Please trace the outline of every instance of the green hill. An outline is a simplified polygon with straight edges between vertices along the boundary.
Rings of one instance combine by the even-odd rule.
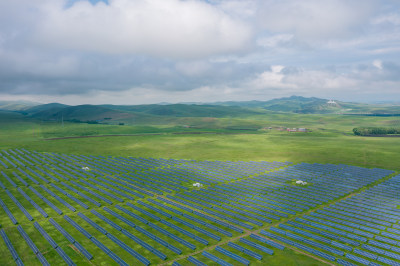
[[[34,106],[41,105],[38,103],[27,101],[0,101],[0,110],[13,111],[20,111],[28,109],[33,107]]]
[[[150,123],[157,124],[189,118],[246,118],[252,116],[263,115],[274,112],[309,114],[360,114],[364,115],[387,114],[400,114],[400,105],[388,104],[377,104],[373,105],[369,104],[343,102],[311,97],[293,96],[265,101],[229,102],[219,102],[211,104],[159,104],[137,105],[84,105],[72,106],[56,103],[40,105],[18,111],[34,118],[42,120],[65,121],[85,122],[128,123]],[[189,120],[183,124],[192,124]]]
[[[105,107],[116,110],[145,114],[159,116],[182,117],[232,117],[245,116],[258,114],[263,113],[257,110],[250,109],[237,106],[204,105],[194,104],[172,104],[164,105],[153,104],[149,105],[120,106],[116,105],[102,105]]]
[[[97,121],[117,119],[128,118],[133,115],[131,114],[116,110],[94,105],[85,105],[71,106],[55,103],[51,103],[53,104],[40,105],[27,110],[29,116],[43,120],[55,120],[76,121],[76,122],[80,121],[84,122],[91,121]]]
[[[252,115],[262,114],[266,111],[260,111],[234,106],[190,105],[181,104],[161,105],[154,104],[150,105],[134,105],[130,106],[118,105],[85,105],[71,106],[55,103],[40,105],[23,111],[30,117],[42,120],[57,121],[65,120],[63,121],[87,122],[92,121],[113,123],[111,122],[158,123],[167,119],[171,119],[197,117],[211,117],[215,118],[228,117],[245,117]]]
[[[285,112],[307,114],[400,114],[400,105],[396,104],[371,104],[335,101],[313,97],[292,96],[282,98],[274,99],[267,101],[255,101],[233,102],[222,102],[214,103],[215,105],[226,106],[235,106],[251,108],[261,108],[265,110],[277,112]]]

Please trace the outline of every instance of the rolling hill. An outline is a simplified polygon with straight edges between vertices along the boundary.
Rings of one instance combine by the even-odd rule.
[[[53,104],[40,105],[27,110],[26,111],[29,116],[43,120],[58,120],[73,121],[80,122],[97,121],[127,118],[133,114],[131,114],[120,111],[107,108],[101,106],[91,105],[84,105],[72,106],[64,105],[56,103],[51,103]]]
[[[0,110],[11,111],[20,111],[28,109],[38,105],[42,105],[39,103],[38,103],[27,101],[0,101]]]
[[[214,105],[231,106],[235,106],[251,108],[261,108],[265,110],[277,112],[283,112],[307,114],[381,114],[400,114],[400,104],[372,104],[348,102],[336,101],[331,102],[327,99],[324,99],[313,97],[291,96],[282,98],[274,99],[266,101],[221,102],[213,103]]]
[[[235,116],[233,117],[243,116],[254,115],[262,113],[266,113],[258,110],[251,109],[238,106],[230,106],[210,105],[188,104],[170,104],[166,105],[152,104],[150,105],[137,105],[129,106],[107,105],[103,106],[111,109],[130,112],[139,113],[157,116],[187,117],[228,117]]]
[[[204,117],[214,117],[218,118],[225,117],[242,117],[251,115],[264,114],[265,111],[233,106],[192,105],[181,104],[159,105],[155,104],[149,105],[134,105],[130,106],[118,105],[86,105],[70,106],[57,103],[52,103],[33,107],[23,111],[23,113],[31,117],[43,120],[59,120],[81,122],[96,121],[100,122],[105,121],[117,121],[121,122],[126,121],[149,121],[164,120],[167,118]]]
[[[32,106],[12,105],[8,105],[11,110],[19,112],[30,117],[42,120],[57,121],[94,122],[117,123],[121,122],[136,123],[158,123],[162,121],[186,118],[243,118],[251,116],[264,115],[273,112],[293,113],[304,114],[344,114],[371,115],[400,114],[400,105],[392,104],[376,104],[354,103],[335,101],[313,97],[293,96],[265,101],[257,101],[219,102],[208,104],[200,103],[196,104],[190,103],[182,104],[158,104],[136,105],[83,105],[71,106],[58,103],[54,103]]]

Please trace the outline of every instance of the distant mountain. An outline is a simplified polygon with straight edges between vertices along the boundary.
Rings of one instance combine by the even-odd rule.
[[[128,121],[138,123],[145,121],[160,121],[166,118],[187,117],[237,117],[265,113],[265,111],[254,110],[235,106],[225,106],[173,104],[165,105],[152,104],[150,105],[134,105],[130,106],[120,105],[86,105],[70,106],[57,103],[52,103],[36,106],[25,110],[24,113],[31,117],[43,120],[93,122],[105,122],[109,123],[124,122]]]
[[[34,106],[40,105],[42,104],[34,102],[26,101],[0,101],[0,110],[15,111],[20,111],[28,109]]]
[[[82,122],[103,120],[120,119],[128,116],[131,114],[126,114],[123,112],[99,106],[93,105],[86,105],[70,106],[57,103],[52,103],[33,107],[25,111],[27,114],[32,117],[44,120],[60,120],[62,119],[66,121],[82,121]]]
[[[341,103],[335,101],[331,101],[324,99],[314,97],[308,98],[300,96],[293,96],[289,97],[270,100],[265,103],[264,108],[265,109],[273,111],[293,112],[298,113],[332,113],[340,111],[342,109]]]
[[[400,114],[400,105],[383,104],[379,105],[335,101],[313,97],[293,96],[265,101],[221,102],[210,104],[204,104],[200,103],[196,104],[159,104],[137,105],[84,105],[72,106],[56,103],[38,105],[18,111],[31,117],[43,120],[69,121],[119,123],[117,122],[140,123],[156,123],[170,119],[190,117],[213,117],[217,118],[228,117],[245,117],[273,112],[299,113],[308,114]]]
[[[44,104],[35,106],[25,110],[24,109],[25,113],[29,114],[32,116],[40,117],[43,116],[47,116],[48,114],[52,114],[57,112],[67,107],[69,107],[69,105],[66,105],[58,103],[50,103],[48,104]]]
[[[313,97],[292,96],[282,98],[274,99],[267,101],[255,101],[233,102],[220,102],[214,103],[215,105],[230,106],[235,106],[251,108],[259,108],[270,111],[281,112],[287,112],[307,114],[331,114],[335,113],[340,114],[368,113],[373,114],[387,113],[389,114],[396,113],[400,113],[400,105],[392,104],[373,104],[355,103],[324,99]]]
[[[111,109],[129,112],[139,113],[157,116],[184,117],[220,117],[239,116],[255,114],[259,114],[261,111],[235,106],[205,105],[193,104],[174,104],[164,105],[152,104],[150,105],[137,105],[129,106],[107,105],[103,105],[103,106]]]

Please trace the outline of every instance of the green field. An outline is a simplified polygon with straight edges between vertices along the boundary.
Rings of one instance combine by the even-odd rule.
[[[274,113],[243,118],[167,118],[164,125],[162,120],[150,123],[143,122],[139,124],[122,126],[114,125],[75,123],[44,122],[14,113],[0,113],[1,130],[0,135],[0,146],[4,148],[23,148],[47,152],[123,156],[209,160],[253,160],[331,163],[335,164],[342,163],[366,167],[378,167],[387,169],[400,170],[398,147],[400,138],[368,137],[353,136],[352,131],[353,127],[374,126],[399,127],[400,117],[378,117],[327,115],[309,115]],[[111,135],[115,134],[139,134],[139,136],[119,136],[92,138],[49,140],[43,139],[60,137],[81,136]],[[277,127],[303,127],[312,130],[308,133],[278,131]],[[270,130],[258,130],[266,127],[274,127]],[[192,128],[184,127],[191,124]],[[205,134],[192,134],[201,132]],[[150,135],[155,133],[160,135]]]
[[[67,154],[159,158],[232,161],[266,161],[344,164],[372,168],[381,168],[400,171],[399,138],[365,137],[353,136],[352,131],[353,127],[382,126],[399,127],[400,117],[375,117],[311,114],[303,114],[269,113],[244,117],[223,117],[219,118],[203,117],[169,117],[134,123],[127,123],[122,126],[115,125],[44,121],[39,120],[11,112],[0,112],[0,149],[23,148],[40,152],[51,152]],[[291,249],[282,251],[276,250],[268,265],[319,265],[323,263]],[[2,225],[8,235],[16,239],[22,239],[17,230],[6,219]],[[111,260],[102,254],[94,261],[95,265],[111,265]],[[306,127],[310,132],[294,132],[278,131],[279,127],[288,128]],[[36,219],[45,229],[50,227],[49,222],[42,218],[36,210],[32,209]],[[4,254],[1,265],[7,265],[10,257],[2,242],[0,248]],[[30,254],[29,246],[23,245],[17,248],[19,254]],[[60,218],[54,219],[68,229],[68,224]],[[55,255],[51,264],[61,263],[61,259]],[[107,239],[102,239],[116,250],[118,247]],[[85,136],[85,138],[73,138],[48,140],[54,138],[74,137]],[[33,230],[29,234],[33,236],[39,233]],[[22,202],[27,201],[19,195],[18,199]],[[82,245],[90,241],[82,239]],[[82,209],[83,213],[94,216]],[[42,243],[44,250],[47,243]],[[60,236],[53,234],[55,239]],[[22,218],[22,212],[18,214]],[[259,265],[254,261],[254,265]]]

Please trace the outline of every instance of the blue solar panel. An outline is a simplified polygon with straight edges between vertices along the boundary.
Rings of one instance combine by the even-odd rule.
[[[242,252],[257,259],[257,260],[261,260],[263,257],[263,256],[257,253],[250,250],[239,245],[232,242],[228,242],[228,246],[229,246]]]
[[[17,228],[21,235],[24,239],[28,245],[32,250],[35,255],[36,255],[40,262],[44,265],[50,265],[47,261],[43,256],[39,250],[31,239],[19,224],[17,227]]]
[[[5,190],[7,194],[13,201],[18,207],[25,215],[31,222],[33,219],[33,218],[27,210],[22,205],[12,194],[10,191],[6,190]]]
[[[360,257],[356,256],[352,254],[346,254],[346,256],[345,257],[349,259],[357,262],[364,265],[369,265],[370,263],[370,261]]]
[[[248,245],[260,250],[261,251],[270,255],[272,255],[274,254],[273,250],[270,249],[258,244],[253,242],[249,240],[244,238],[240,238],[240,242],[241,242]]]
[[[64,217],[65,221],[66,220],[72,225],[80,232],[86,237],[90,239],[92,238],[92,235],[83,228],[77,223],[68,216],[66,214]]]
[[[250,237],[251,237],[269,245],[281,250],[283,250],[285,247],[282,245],[270,240],[254,234],[251,234]],[[263,234],[267,231],[264,230],[261,230],[260,233]]]
[[[206,266],[206,264],[202,262],[191,256],[190,255],[187,259],[188,261],[196,265],[197,266]]]
[[[227,250],[219,246],[218,246],[214,249],[217,251],[225,255],[238,261],[243,264],[248,265],[250,264],[250,261],[242,257]]]
[[[0,234],[2,237],[6,245],[12,256],[14,260],[18,260],[19,258],[19,256],[17,252],[9,239],[7,235],[3,229],[0,229]]]
[[[2,206],[2,207],[7,214],[8,216],[11,220],[13,224],[17,224],[17,221],[13,214],[11,212],[3,201],[0,198],[0,206]]]
[[[145,265],[149,265],[150,263],[150,261],[146,258],[134,250],[117,238],[111,234],[110,233],[106,235],[114,242],[129,253],[130,254],[136,258]]]
[[[233,265],[225,261],[210,253],[206,251],[204,251],[203,250],[202,255],[212,260],[218,264],[224,266],[233,266]]]
[[[342,259],[338,259],[336,262],[341,265],[346,266],[357,266],[357,265]]]

